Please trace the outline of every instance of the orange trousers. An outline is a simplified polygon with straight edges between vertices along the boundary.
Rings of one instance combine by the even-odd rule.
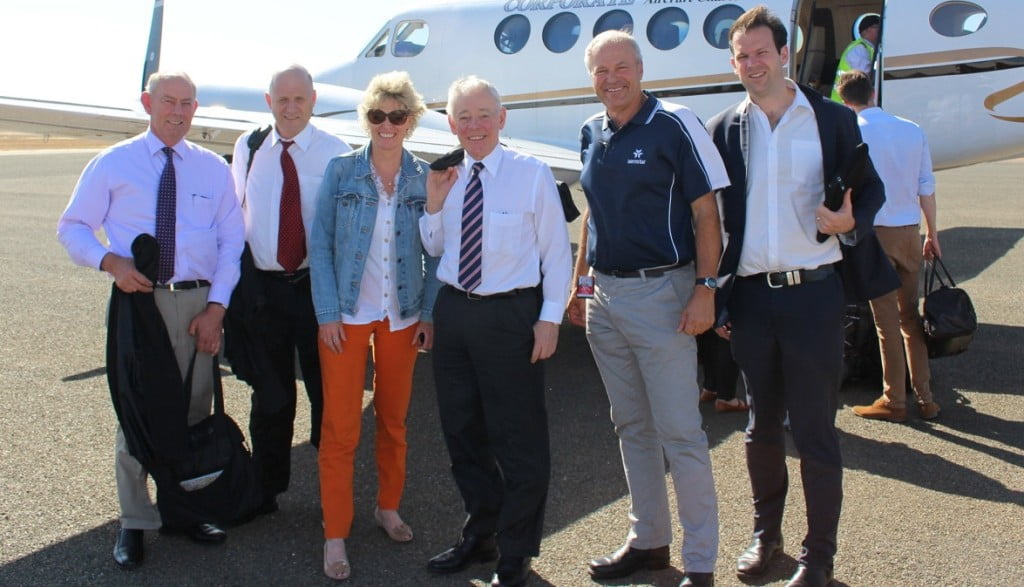
[[[411,393],[413,371],[417,355],[413,342],[416,325],[391,333],[389,321],[385,320],[363,325],[344,325],[345,339],[342,354],[335,354],[320,341],[319,348],[323,381],[324,408],[318,459],[325,539],[348,538],[354,515],[353,481],[355,452],[359,442],[367,358],[372,344],[374,365],[373,400],[376,428],[376,456],[379,485],[377,502],[380,509],[397,510],[402,496],[406,470],[406,419]]]

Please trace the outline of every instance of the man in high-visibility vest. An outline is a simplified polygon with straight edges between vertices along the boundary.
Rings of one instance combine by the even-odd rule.
[[[843,73],[854,71],[862,71],[870,77],[874,60],[874,56],[880,33],[880,17],[876,14],[867,14],[861,18],[858,28],[859,38],[853,40],[842,53],[838,64],[830,99],[839,103],[844,103],[838,92],[839,80]]]

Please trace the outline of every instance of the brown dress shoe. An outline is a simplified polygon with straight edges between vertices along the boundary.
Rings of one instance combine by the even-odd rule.
[[[940,406],[936,402],[932,401],[930,402],[919,402],[918,404],[920,416],[922,419],[929,420],[937,418],[941,410]]]
[[[855,406],[851,409],[855,415],[868,419],[881,420],[892,422],[904,422],[906,418],[906,408],[893,408],[888,405],[888,401],[884,398],[879,398],[868,406]]]
[[[656,570],[668,568],[670,560],[670,553],[668,545],[652,549],[643,549],[635,548],[625,545],[613,554],[595,559],[590,562],[589,569],[590,576],[596,580],[600,580],[625,577],[641,569]]]

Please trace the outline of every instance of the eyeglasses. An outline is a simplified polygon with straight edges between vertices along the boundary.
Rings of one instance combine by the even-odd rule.
[[[408,119],[410,113],[406,110],[394,110],[389,112],[385,112],[379,109],[372,109],[367,112],[367,117],[370,123],[375,124],[381,124],[387,119],[394,125],[398,126],[404,124]]]

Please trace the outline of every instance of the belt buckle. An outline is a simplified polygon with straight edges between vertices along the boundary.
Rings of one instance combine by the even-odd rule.
[[[171,282],[173,283],[167,283],[165,288],[169,291],[173,292],[177,291],[181,291],[182,289],[178,284]]]
[[[773,282],[772,277],[774,275],[784,275],[786,272],[768,272],[764,275],[766,276],[766,281],[769,287],[773,289],[779,289],[785,286],[785,283],[781,283],[777,285]]]
[[[479,301],[485,298],[482,296],[474,293],[467,290],[468,291],[464,291],[466,298],[470,300]]]

